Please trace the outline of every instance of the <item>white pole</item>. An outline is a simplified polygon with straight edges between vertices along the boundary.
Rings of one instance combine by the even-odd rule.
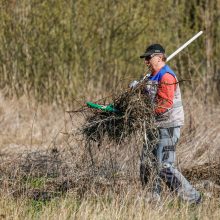
[[[204,31],[201,31],[199,32],[193,37],[184,44],[178,49],[174,52],[167,58],[167,62],[173,58],[175,56],[186,47],[191,43],[197,38],[204,33],[202,32]]]
[[[202,32],[204,31],[201,31],[199,32],[184,44],[174,52],[170,55],[168,57],[166,61],[167,62],[169,61],[181,51],[191,43],[197,38],[204,33]],[[146,79],[147,76],[148,78],[149,74],[148,74],[146,75],[145,75],[141,81],[139,82],[141,82]],[[134,83],[135,87],[137,84],[138,83]],[[133,84],[130,84],[130,86],[133,86]],[[138,81],[133,81],[136,82]]]
[[[196,39],[201,35],[203,34],[203,31],[201,31],[199,32],[184,44],[169,56],[168,57],[166,61],[168,62],[169,61],[181,51]],[[149,73],[145,75],[142,80],[138,81],[136,81],[136,80],[132,82],[129,86],[130,88],[134,88],[141,82],[147,78],[150,74]]]

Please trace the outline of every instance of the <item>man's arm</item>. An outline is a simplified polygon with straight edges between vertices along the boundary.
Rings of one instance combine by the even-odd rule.
[[[177,82],[175,77],[168,73],[166,73],[162,78],[158,87],[156,99],[156,103],[155,114],[158,115],[165,113],[166,111],[172,107],[173,103],[174,95],[176,88],[176,82]]]

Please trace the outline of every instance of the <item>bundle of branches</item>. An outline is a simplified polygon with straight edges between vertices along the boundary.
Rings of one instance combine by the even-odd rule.
[[[113,98],[112,102],[115,108],[120,113],[107,112],[96,110],[90,115],[86,118],[86,122],[83,127],[83,133],[88,141],[92,140],[97,142],[101,144],[106,134],[109,139],[119,143],[123,142],[127,137],[132,137],[135,132],[143,132],[144,129],[154,129],[154,121],[153,106],[150,98],[148,94],[144,90],[144,85],[140,85],[135,89],[126,91],[118,96]]]

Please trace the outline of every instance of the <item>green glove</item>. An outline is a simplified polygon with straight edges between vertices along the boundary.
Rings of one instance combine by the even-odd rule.
[[[92,102],[88,102],[86,103],[88,107],[96,109],[99,109],[105,111],[118,113],[119,111],[118,110],[114,108],[113,104],[110,104],[106,106],[97,104]]]

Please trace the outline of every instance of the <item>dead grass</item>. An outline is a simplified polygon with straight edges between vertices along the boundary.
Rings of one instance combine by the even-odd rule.
[[[55,199],[49,203],[43,204],[39,202],[37,203],[31,200],[23,199],[25,200],[15,200],[10,197],[3,197],[0,201],[0,215],[2,219],[108,219],[162,219],[168,219],[172,220],[177,219],[181,220],[192,219],[218,219],[220,214],[219,204],[219,200],[215,199],[206,199],[200,206],[194,207],[187,204],[180,203],[179,201],[168,197],[162,201],[161,205],[158,207],[152,204],[147,203],[143,197],[135,196],[133,191],[122,196],[112,195],[99,196],[93,195],[93,197],[84,198],[83,200],[79,200],[69,193],[65,198]]]
[[[59,144],[59,140],[63,141],[60,132],[65,132],[66,127],[68,126],[67,117],[69,115],[65,115],[65,109],[59,108],[54,105],[38,104],[34,101],[32,102],[25,97],[20,98],[19,101],[17,99],[7,100],[0,93],[0,124],[1,122],[0,131],[0,151],[6,153],[12,152],[13,153],[17,152],[18,153],[27,150],[33,150],[38,149],[47,148],[51,145],[55,144]]]
[[[25,98],[18,100],[6,100],[1,97],[1,117],[0,156],[1,161],[0,168],[1,176],[0,180],[1,186],[0,213],[1,217],[7,219],[44,218],[51,219],[58,218],[67,219],[71,218],[82,219],[190,219],[217,219],[220,213],[218,198],[220,194],[219,185],[219,163],[218,158],[219,146],[219,106],[206,106],[200,101],[184,99],[186,118],[186,124],[183,129],[181,140],[177,148],[177,154],[180,167],[185,174],[205,196],[203,204],[195,208],[191,208],[186,204],[177,202],[175,197],[170,199],[166,194],[163,198],[164,204],[160,212],[145,202],[139,179],[139,158],[142,145],[142,133],[130,140],[126,140],[122,146],[108,142],[100,147],[95,142],[88,147],[82,137],[77,134],[77,129],[85,122],[82,114],[76,115],[72,124],[68,114],[62,110],[52,106],[42,105],[37,106],[33,103],[28,103]]]

